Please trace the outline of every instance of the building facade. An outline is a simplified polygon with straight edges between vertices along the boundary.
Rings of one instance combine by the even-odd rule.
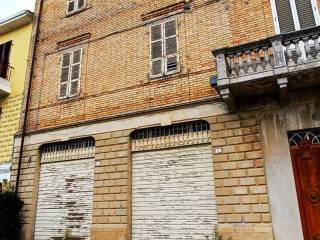
[[[24,239],[60,239],[69,227],[75,239],[112,239],[116,240],[169,239],[206,239],[217,230],[226,239],[238,240],[243,239],[307,240],[320,238],[319,221],[320,188],[319,169],[319,101],[317,72],[319,64],[319,3],[315,0],[200,0],[188,1],[160,0],[152,1],[38,0],[36,6],[37,21],[34,25],[33,37],[36,41],[34,60],[29,67],[31,86],[27,104],[26,128],[16,136],[12,182],[19,176],[19,195],[24,201]],[[24,148],[19,147],[24,138]]]
[[[22,105],[25,80],[25,75],[27,68],[27,64],[32,27],[33,13],[26,11],[22,11],[6,19],[0,20],[0,183],[5,179],[9,180],[14,138],[14,134],[18,131],[21,114]]]

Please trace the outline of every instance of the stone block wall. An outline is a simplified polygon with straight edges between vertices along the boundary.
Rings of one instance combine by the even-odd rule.
[[[21,170],[19,186],[18,194],[24,203],[22,210],[22,223],[23,229],[21,239],[32,239],[33,227],[34,222],[35,218],[35,211],[37,197],[38,187],[38,182],[40,170],[39,159],[39,152],[40,144],[36,144],[32,145],[25,145],[23,151],[21,166]],[[13,186],[14,184],[15,186],[17,179],[18,163],[19,159],[20,147],[18,147],[20,144],[20,139],[16,139],[13,150],[13,155],[10,180]]]
[[[244,235],[248,239],[272,239],[271,217],[266,183],[266,179],[261,140],[260,130],[257,119],[254,113],[242,113],[238,114],[216,116],[207,120],[211,123],[214,170],[219,226],[220,232],[226,237],[232,237],[232,239],[243,239]]]
[[[273,239],[270,212],[261,142],[260,130],[254,114],[243,114],[236,115],[222,115],[205,119],[210,123],[211,129],[212,148],[214,168],[215,190],[218,214],[219,232],[226,238],[231,236],[232,240],[251,239],[262,239],[266,240]],[[133,130],[128,129],[122,131],[110,132],[94,135],[96,142],[94,194],[93,203],[93,216],[91,234],[92,240],[108,239],[121,240],[130,239],[131,215],[131,147],[130,134]],[[24,228],[26,239],[31,239],[35,212],[35,206],[37,194],[37,184],[39,173],[39,145],[26,145],[22,165],[20,195],[25,202],[24,211]],[[17,167],[15,163],[13,170],[14,181]],[[18,156],[18,148],[15,148],[15,162]]]
[[[94,204],[92,230],[91,240],[110,239],[129,239],[130,233],[130,184],[131,180],[130,169],[130,159],[129,155],[130,151],[129,137],[130,131],[126,130],[127,131],[121,131],[96,135],[96,162],[99,162],[95,169],[94,198]]]

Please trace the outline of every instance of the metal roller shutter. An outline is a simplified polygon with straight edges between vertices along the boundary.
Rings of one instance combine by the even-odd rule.
[[[204,239],[212,233],[213,228],[217,222],[217,215],[214,186],[212,154],[211,145],[208,144],[189,146],[133,153],[132,168],[132,240],[157,240],[164,239],[168,240],[189,239]]]
[[[94,169],[94,150],[91,144],[80,141],[73,141],[69,146],[65,144],[56,144],[48,147],[46,152],[42,154],[40,173],[38,197],[36,216],[34,239],[37,240],[60,239],[64,236],[64,232],[68,227],[72,232],[72,239],[76,239],[81,240],[90,239],[90,232],[92,221],[93,195]]]
[[[132,240],[158,240],[162,239],[171,240],[188,239],[192,240],[199,239],[206,239],[212,232],[214,227],[217,223],[217,215],[214,186],[213,167],[210,133],[210,128],[209,124],[203,121],[197,121],[188,123],[176,124],[164,127],[139,130],[132,134]]]

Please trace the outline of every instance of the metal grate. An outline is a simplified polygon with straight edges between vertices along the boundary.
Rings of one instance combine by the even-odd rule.
[[[184,145],[201,143],[210,142],[210,126],[207,122],[203,121],[197,121],[188,123],[169,125],[171,126],[160,127],[138,130],[132,134],[133,150],[134,151],[153,149],[167,147],[171,147],[180,145]]]
[[[320,129],[311,129],[313,130],[309,130],[294,132],[290,132],[288,133],[289,141],[289,145],[292,146],[298,146],[302,140],[307,140],[312,144],[320,144]]]
[[[84,138],[82,139],[70,140],[70,141],[47,144],[41,147],[41,162],[50,162],[59,161],[72,160],[86,158],[90,157],[94,157],[95,149],[95,140],[92,138]]]
[[[204,121],[198,121],[196,122],[186,123],[180,124],[176,124],[164,127],[151,128],[147,129],[138,130],[133,133],[132,138],[134,140],[159,137],[166,136],[184,134],[195,132],[199,132],[206,131],[210,130],[210,127],[208,123]]]

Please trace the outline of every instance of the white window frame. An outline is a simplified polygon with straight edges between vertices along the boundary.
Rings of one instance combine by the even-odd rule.
[[[179,54],[178,53],[179,49],[178,32],[178,23],[177,18],[171,18],[164,21],[155,23],[150,26],[149,29],[150,35],[149,33],[150,51],[150,76],[151,78],[155,78],[172,74],[179,72],[180,70]],[[172,21],[175,20],[175,24],[176,32],[175,36],[176,38],[176,42],[177,50],[175,54],[167,55],[166,54],[166,39],[172,38],[174,36],[166,37],[165,34],[165,24]],[[160,41],[163,42],[162,43],[162,57],[158,58],[152,59],[152,43]],[[152,41],[152,27],[157,26],[157,25],[161,25],[162,38],[157,40]],[[177,62],[177,69],[172,71],[168,71],[167,66],[167,61],[168,57],[173,57],[176,56]],[[157,60],[161,60],[161,73],[159,74],[153,75],[152,72],[152,63]]]
[[[295,0],[289,0],[291,8],[293,19],[296,32],[297,31],[301,30],[300,24],[297,11]],[[277,0],[270,0],[271,2],[272,13],[273,17],[276,34],[281,34],[279,21],[278,20],[278,16],[275,1]],[[316,25],[319,26],[320,24],[320,15],[316,0],[309,0],[311,3],[313,11],[313,13]]]
[[[58,99],[63,100],[61,99],[66,99],[77,96],[80,94],[80,90],[81,80],[83,52],[83,47],[76,47],[78,48],[70,49],[68,50],[62,53],[61,52],[60,67],[59,76],[58,95]],[[70,55],[70,64],[68,67],[68,78],[67,87],[66,96],[60,96],[61,79],[61,75],[63,67],[63,55],[69,53]],[[79,73],[79,78],[71,80],[72,74],[72,66],[79,64],[80,62]],[[76,50],[81,50],[79,63],[73,64],[73,55]],[[71,94],[71,83],[77,81],[78,81],[78,86],[77,93],[75,94]]]
[[[68,15],[75,13],[85,8],[86,6],[86,0],[84,0],[84,4],[83,7],[79,8],[78,7],[78,0],[67,0],[67,4],[66,13]],[[70,2],[74,2],[74,10],[72,11],[68,11],[69,9],[69,4]]]

